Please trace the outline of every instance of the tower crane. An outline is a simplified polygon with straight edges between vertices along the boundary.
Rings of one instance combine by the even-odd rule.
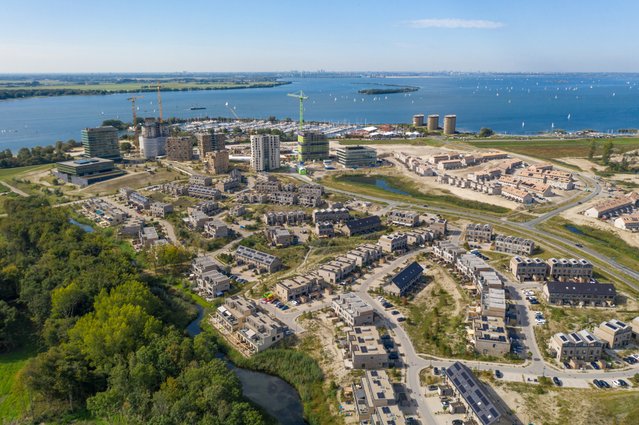
[[[161,85],[159,81],[157,81],[155,86],[151,86],[157,89],[157,95],[159,114],[159,122],[162,123],[163,121],[163,111],[162,106],[161,89]]]
[[[309,97],[304,95],[303,91],[298,92],[300,93],[291,93],[287,94],[287,96],[297,98],[299,99],[300,116],[299,123],[299,128],[300,134],[303,130],[303,114],[304,110],[303,103]]]
[[[138,133],[137,118],[136,104],[136,100],[140,99],[144,96],[133,96],[129,98],[126,100],[131,101],[132,107],[133,124],[134,130],[134,146],[139,147]]]

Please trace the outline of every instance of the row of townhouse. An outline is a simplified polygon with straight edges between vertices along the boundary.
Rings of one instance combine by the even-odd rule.
[[[128,187],[124,187],[119,189],[120,196],[126,203],[134,206],[141,209],[149,209],[151,205],[151,199]]]
[[[432,176],[436,174],[432,167],[428,163],[422,159],[417,157],[410,156],[409,154],[402,152],[395,152],[394,157],[400,162],[405,165],[408,170],[411,171],[420,176]]]
[[[160,191],[167,194],[174,196],[184,196],[188,195],[188,185],[182,184],[175,182],[171,182],[160,185]]]
[[[222,221],[217,219],[213,219],[208,221],[204,223],[203,232],[206,236],[213,238],[225,238],[229,236],[230,232],[227,224]]]
[[[446,240],[442,240],[444,241],[439,241],[434,244],[432,249],[433,255],[448,264],[454,265],[457,260],[457,258],[466,253],[466,250],[465,250],[454,243]]]
[[[489,391],[481,381],[477,378],[472,370],[460,362],[456,362],[446,369],[445,375],[445,381],[450,387],[452,392],[453,400],[450,407],[457,413],[466,413],[468,420],[465,419],[465,423],[473,423],[483,425],[493,425],[510,423],[505,416],[493,392]]]
[[[212,177],[204,175],[196,174],[194,174],[189,177],[189,184],[194,185],[207,186],[211,186],[213,181]]]
[[[191,184],[187,186],[187,192],[189,196],[196,198],[203,199],[216,200],[222,198],[222,193],[218,189],[211,187],[200,185]]]
[[[153,202],[150,206],[150,211],[153,216],[160,217],[164,218],[166,215],[173,212],[173,205],[169,203],[159,202]]]
[[[268,176],[264,179],[258,178],[254,186],[254,190],[261,193],[271,193],[283,191],[288,192],[299,192],[297,193],[321,197],[324,193],[324,187],[319,184],[308,183],[297,186],[297,185],[290,183],[281,183],[270,176]]]
[[[307,207],[317,207],[323,204],[322,197],[311,193],[298,193],[290,191],[278,191],[265,193],[257,192],[248,192],[240,194],[237,198],[238,202],[247,203],[270,203],[284,205],[299,205]]]
[[[404,296],[413,290],[416,285],[420,283],[423,275],[424,269],[419,263],[413,261],[406,266],[400,269],[388,282],[384,287],[384,291],[395,296],[400,297]]]
[[[499,183],[486,181],[485,180],[475,181],[462,177],[445,174],[439,174],[436,180],[439,183],[461,188],[465,188],[490,195],[500,195],[502,191],[502,187]]]
[[[194,281],[195,285],[195,291],[200,295],[206,298],[213,298],[221,295],[230,289],[230,281],[229,277],[221,273],[218,264],[214,262],[211,257],[204,255],[196,258],[192,261],[191,268],[191,277]]]
[[[631,192],[626,195],[602,201],[584,211],[584,215],[588,217],[599,218],[606,218],[617,215],[632,212],[635,207],[639,206],[639,195],[635,192]]]
[[[319,222],[315,223],[314,231],[316,235],[320,238],[331,238],[335,236],[335,228],[333,223],[329,221]]]
[[[416,212],[404,210],[392,210],[388,213],[387,220],[393,224],[405,226],[410,227],[415,227],[420,225],[420,214]]]
[[[349,237],[370,233],[377,231],[382,229],[382,223],[380,217],[375,215],[370,216],[358,219],[352,219],[344,223],[341,228],[342,233]]]
[[[494,246],[494,250],[500,252],[523,255],[528,255],[532,254],[535,248],[535,244],[532,240],[519,237],[503,235],[495,235]]]
[[[265,235],[267,240],[270,244],[279,248],[284,248],[293,245],[295,242],[295,236],[287,229],[282,227],[276,226],[270,226],[263,231]]]
[[[357,268],[365,267],[377,261],[382,258],[383,254],[380,245],[367,244],[363,244],[349,251],[345,254],[337,257],[331,261],[321,265],[315,270],[311,271],[303,276],[299,275],[279,282],[275,285],[274,292],[278,298],[285,301],[298,300],[304,302],[309,298],[314,298],[319,296],[321,289],[326,283],[333,284],[339,283],[346,278]]]
[[[556,305],[583,306],[591,305],[596,306],[614,306],[616,298],[616,290],[613,284],[599,283],[594,281],[581,283],[578,282],[552,281],[546,283],[543,287],[542,291],[544,299],[550,304]]]
[[[564,281],[572,281],[587,282],[591,280],[593,275],[593,264],[586,259],[564,258],[551,258],[545,261],[538,258],[530,258],[515,256],[510,261],[510,271],[519,281],[532,280],[543,280],[547,278],[551,280]]]
[[[359,421],[362,424],[393,425],[405,425],[409,424],[399,406],[400,395],[394,390],[394,386],[385,370],[368,370],[362,378],[354,384],[352,389],[355,396],[355,406]]]
[[[284,338],[287,329],[284,325],[257,307],[253,301],[242,297],[237,294],[226,299],[223,305],[219,306],[211,318],[214,324],[220,328],[236,342],[242,351],[249,355],[261,352],[277,343]]]
[[[282,225],[286,224],[294,226],[300,225],[306,222],[308,218],[304,210],[296,210],[294,211],[269,211],[264,214],[263,219],[264,223],[270,226],[277,225]]]
[[[129,216],[127,212],[108,201],[98,198],[91,198],[84,202],[82,208],[86,213],[97,216],[107,221],[112,225],[122,224]]]
[[[354,369],[383,369],[388,363],[388,354],[382,342],[379,332],[375,326],[354,326],[346,331],[346,344],[347,354]]]
[[[417,229],[404,232],[397,232],[390,234],[382,235],[377,242],[385,253],[389,253],[402,252],[406,251],[411,247],[421,246],[427,243],[431,244],[434,240],[439,238],[439,235],[429,229]]]
[[[600,360],[604,351],[605,343],[587,330],[582,330],[568,334],[562,333],[558,333],[553,335],[550,340],[549,349],[553,354],[557,361],[569,363],[576,368],[581,367],[584,363],[595,362]]]
[[[537,182],[546,183],[555,188],[566,190],[570,190],[574,189],[574,179],[572,173],[564,171],[545,168],[540,170],[538,166],[532,165],[518,175],[523,179],[533,182]]]
[[[533,197],[528,191],[524,190],[514,187],[506,186],[502,186],[501,196],[509,200],[526,205],[533,203]]]
[[[613,225],[617,228],[630,231],[635,232],[639,231],[639,213],[635,213],[633,214],[616,218]]]
[[[350,211],[345,208],[329,208],[325,209],[317,209],[313,211],[312,216],[313,223],[323,222],[327,222],[336,223],[349,221],[351,218]]]
[[[278,282],[275,286],[273,291],[277,298],[285,302],[294,300],[302,302],[305,302],[310,299],[319,298],[324,281],[317,273],[313,272],[303,275],[298,275]]]
[[[552,188],[549,184],[542,182],[534,180],[530,180],[519,176],[502,176],[499,180],[499,184],[503,186],[532,192],[538,194],[539,196],[546,197],[553,196]]]
[[[472,173],[468,173],[467,179],[473,182],[485,182],[494,180],[499,178],[502,174],[501,169],[497,168],[492,168],[480,171]]]
[[[486,243],[490,243],[493,238],[493,228],[491,224],[470,223],[466,227],[464,233],[464,240],[468,242]]]
[[[472,327],[472,335],[471,340],[474,346],[475,351],[480,354],[486,356],[500,357],[509,353],[511,349],[511,345],[504,319],[500,317],[483,315],[473,320]]]
[[[235,259],[238,264],[246,264],[257,269],[259,271],[272,273],[281,269],[282,263],[278,257],[272,255],[246,246],[239,245],[235,253]]]
[[[358,295],[352,292],[340,294],[333,299],[331,306],[334,312],[349,326],[356,326],[373,325],[375,313],[373,308]]]

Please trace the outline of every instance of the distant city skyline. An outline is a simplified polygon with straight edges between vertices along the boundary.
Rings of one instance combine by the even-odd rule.
[[[195,0],[180,4],[163,0],[130,2],[119,0],[105,2],[87,1],[4,0],[3,5],[3,24],[0,29],[0,73],[145,72],[279,72],[292,70],[432,72],[443,71],[478,72],[639,72],[639,31],[636,25],[639,3],[632,0],[612,0],[604,3],[594,0],[572,1],[540,0],[532,2],[514,2],[510,0],[455,0],[447,2],[426,0],[366,1],[345,1],[329,0],[318,2],[284,0],[273,2],[250,0],[242,2],[215,2]]]

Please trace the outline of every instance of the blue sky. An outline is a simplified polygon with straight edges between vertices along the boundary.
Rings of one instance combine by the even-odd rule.
[[[336,71],[484,71],[549,72],[592,71],[639,72],[639,1],[633,0],[358,0],[271,1],[261,0],[210,1],[84,0],[1,0],[0,5],[0,72],[94,72],[243,71],[329,70]]]

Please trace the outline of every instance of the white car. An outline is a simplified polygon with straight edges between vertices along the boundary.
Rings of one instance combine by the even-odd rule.
[[[613,386],[620,386],[620,382],[617,380],[613,380],[612,382]]]

